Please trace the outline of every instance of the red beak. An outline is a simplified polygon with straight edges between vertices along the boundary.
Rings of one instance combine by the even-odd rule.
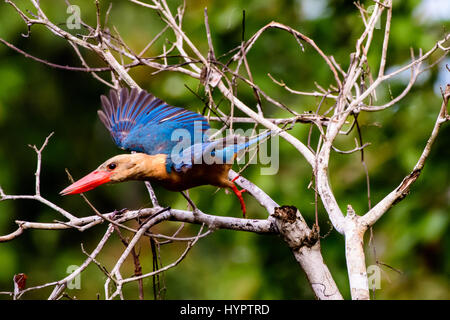
[[[72,184],[60,192],[61,195],[65,195],[82,193],[93,189],[100,185],[105,183],[110,182],[110,178],[111,172],[95,170],[89,174],[77,181]]]

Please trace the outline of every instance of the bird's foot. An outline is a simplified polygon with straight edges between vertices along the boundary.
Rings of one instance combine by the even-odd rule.
[[[243,197],[242,198],[242,193],[246,192],[247,190],[244,189],[240,190],[234,185],[231,188],[238,198],[240,202],[242,213],[243,211],[243,217],[246,218],[246,208]]]
[[[234,183],[239,177],[240,179],[240,175],[238,175],[232,179],[232,180],[230,181]]]

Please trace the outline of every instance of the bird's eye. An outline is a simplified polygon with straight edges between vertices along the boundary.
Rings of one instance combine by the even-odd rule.
[[[109,163],[111,164],[107,165],[107,168],[110,170],[114,170],[116,168],[116,164],[114,163]]]

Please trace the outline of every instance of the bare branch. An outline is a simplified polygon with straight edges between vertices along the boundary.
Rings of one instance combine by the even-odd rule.
[[[449,120],[447,108],[450,97],[450,84],[448,84],[443,95],[443,100],[440,111],[431,134],[420,157],[417,162],[412,172],[408,176],[404,178],[401,184],[394,190],[384,198],[368,212],[363,216],[361,220],[365,225],[370,226],[374,224],[384,213],[396,203],[400,201],[409,193],[410,187],[418,178],[430,153],[432,145],[433,145],[437,137],[440,128],[443,123]]]

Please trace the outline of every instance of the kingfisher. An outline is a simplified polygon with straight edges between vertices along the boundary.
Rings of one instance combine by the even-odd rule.
[[[133,153],[116,155],[103,163],[98,168],[61,191],[60,195],[67,195],[83,193],[106,183],[117,183],[132,180],[136,180],[154,182],[171,191],[182,191],[202,185],[210,185],[218,187],[231,189],[239,199],[243,216],[246,217],[246,209],[242,194],[246,189],[239,190],[234,183],[238,176],[232,180],[228,179],[228,174],[237,155],[270,135],[270,130],[250,139],[235,135],[211,141],[208,131],[210,127],[205,117],[197,113],[178,107],[172,106],[144,90],[122,88],[118,90],[111,89],[109,96],[101,95],[102,110],[98,110],[98,115],[101,121],[108,130],[117,146]]]

